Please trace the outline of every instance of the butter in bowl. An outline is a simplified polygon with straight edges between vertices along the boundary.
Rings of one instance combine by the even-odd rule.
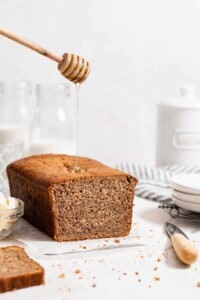
[[[14,226],[14,225],[24,213],[24,202],[19,199],[12,197],[8,197],[4,196],[4,194],[0,192],[0,240],[4,239],[6,237],[11,233]]]

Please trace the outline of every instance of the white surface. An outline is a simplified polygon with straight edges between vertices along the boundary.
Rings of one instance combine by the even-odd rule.
[[[191,194],[200,195],[200,174],[180,174],[172,177],[172,188],[181,192],[189,193]]]
[[[178,97],[180,84],[194,84],[197,88],[197,97],[199,93],[200,63],[200,41],[199,37],[200,19],[200,1],[172,0],[167,1],[159,0],[128,0],[124,1],[106,0],[99,1],[89,0],[59,0],[59,5],[57,0],[30,1],[24,0],[1,0],[0,18],[1,25],[34,41],[50,49],[60,55],[67,51],[85,56],[91,62],[92,68],[91,74],[81,89],[80,126],[80,153],[107,162],[132,161],[141,164],[153,164],[155,160],[156,136],[156,118],[155,103],[165,98]],[[0,67],[0,79],[26,79],[36,83],[53,82],[64,82],[65,80],[59,73],[55,62],[49,60],[0,36]],[[75,95],[75,89],[71,83],[72,91]]]
[[[163,211],[157,208],[158,204],[147,200],[136,198],[134,209],[133,238],[136,243],[140,243],[144,242],[147,246],[114,250],[107,250],[92,252],[86,252],[55,256],[46,256],[42,255],[42,251],[37,249],[38,242],[35,237],[39,234],[34,230],[31,240],[33,248],[27,247],[29,254],[44,266],[46,274],[45,277],[47,283],[43,286],[30,288],[7,293],[1,295],[1,300],[6,300],[16,299],[20,300],[41,299],[55,300],[103,299],[107,300],[136,299],[172,299],[179,297],[182,299],[199,299],[199,289],[196,285],[200,280],[199,261],[190,267],[184,266],[177,258],[171,246],[171,243],[164,230],[164,225],[165,221],[169,221],[173,222],[177,225],[200,247],[199,229],[199,224],[194,222],[183,220],[173,220]],[[16,232],[7,240],[7,244],[15,243],[24,246],[23,243],[15,240],[15,235],[18,239],[21,232]],[[6,240],[3,240],[0,245],[5,245]],[[77,269],[81,270],[80,274],[75,273]],[[49,239],[43,235],[44,242]],[[58,277],[62,274],[66,274],[64,278]],[[155,280],[154,277],[160,277],[159,281]],[[84,246],[86,242],[78,242]],[[29,226],[26,231],[30,231]],[[96,283],[96,287],[91,286]]]

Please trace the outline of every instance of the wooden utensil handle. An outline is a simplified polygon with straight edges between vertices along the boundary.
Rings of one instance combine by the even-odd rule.
[[[190,265],[196,261],[198,261],[197,260],[199,256],[199,252],[194,243],[181,234],[177,233],[176,233],[171,236],[171,241],[174,249],[177,255],[182,262],[188,265]]]
[[[1,28],[0,26],[0,34],[30,49],[53,60],[57,62],[61,62],[62,61],[62,57],[58,56],[50,51],[42,47],[27,39],[17,35],[11,32],[4,28]]]

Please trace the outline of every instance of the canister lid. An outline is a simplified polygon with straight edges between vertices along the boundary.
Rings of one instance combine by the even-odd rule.
[[[195,97],[195,87],[192,85],[184,85],[180,87],[180,96],[181,97],[164,100],[160,103],[157,105],[160,107],[171,107],[175,108],[192,109],[200,109],[200,98]]]

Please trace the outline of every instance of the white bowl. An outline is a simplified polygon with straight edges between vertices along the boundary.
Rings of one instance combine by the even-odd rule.
[[[173,176],[172,179],[172,188],[175,190],[182,192],[191,194],[200,195],[200,174],[178,174],[180,175]]]
[[[190,202],[185,201],[178,199],[173,196],[172,197],[172,198],[176,205],[182,208],[190,211],[197,212],[199,213],[200,211],[200,203]]]
[[[173,190],[172,192],[172,196],[183,201],[189,202],[193,202],[199,204],[200,204],[200,195],[191,194],[177,191],[178,190]]]

